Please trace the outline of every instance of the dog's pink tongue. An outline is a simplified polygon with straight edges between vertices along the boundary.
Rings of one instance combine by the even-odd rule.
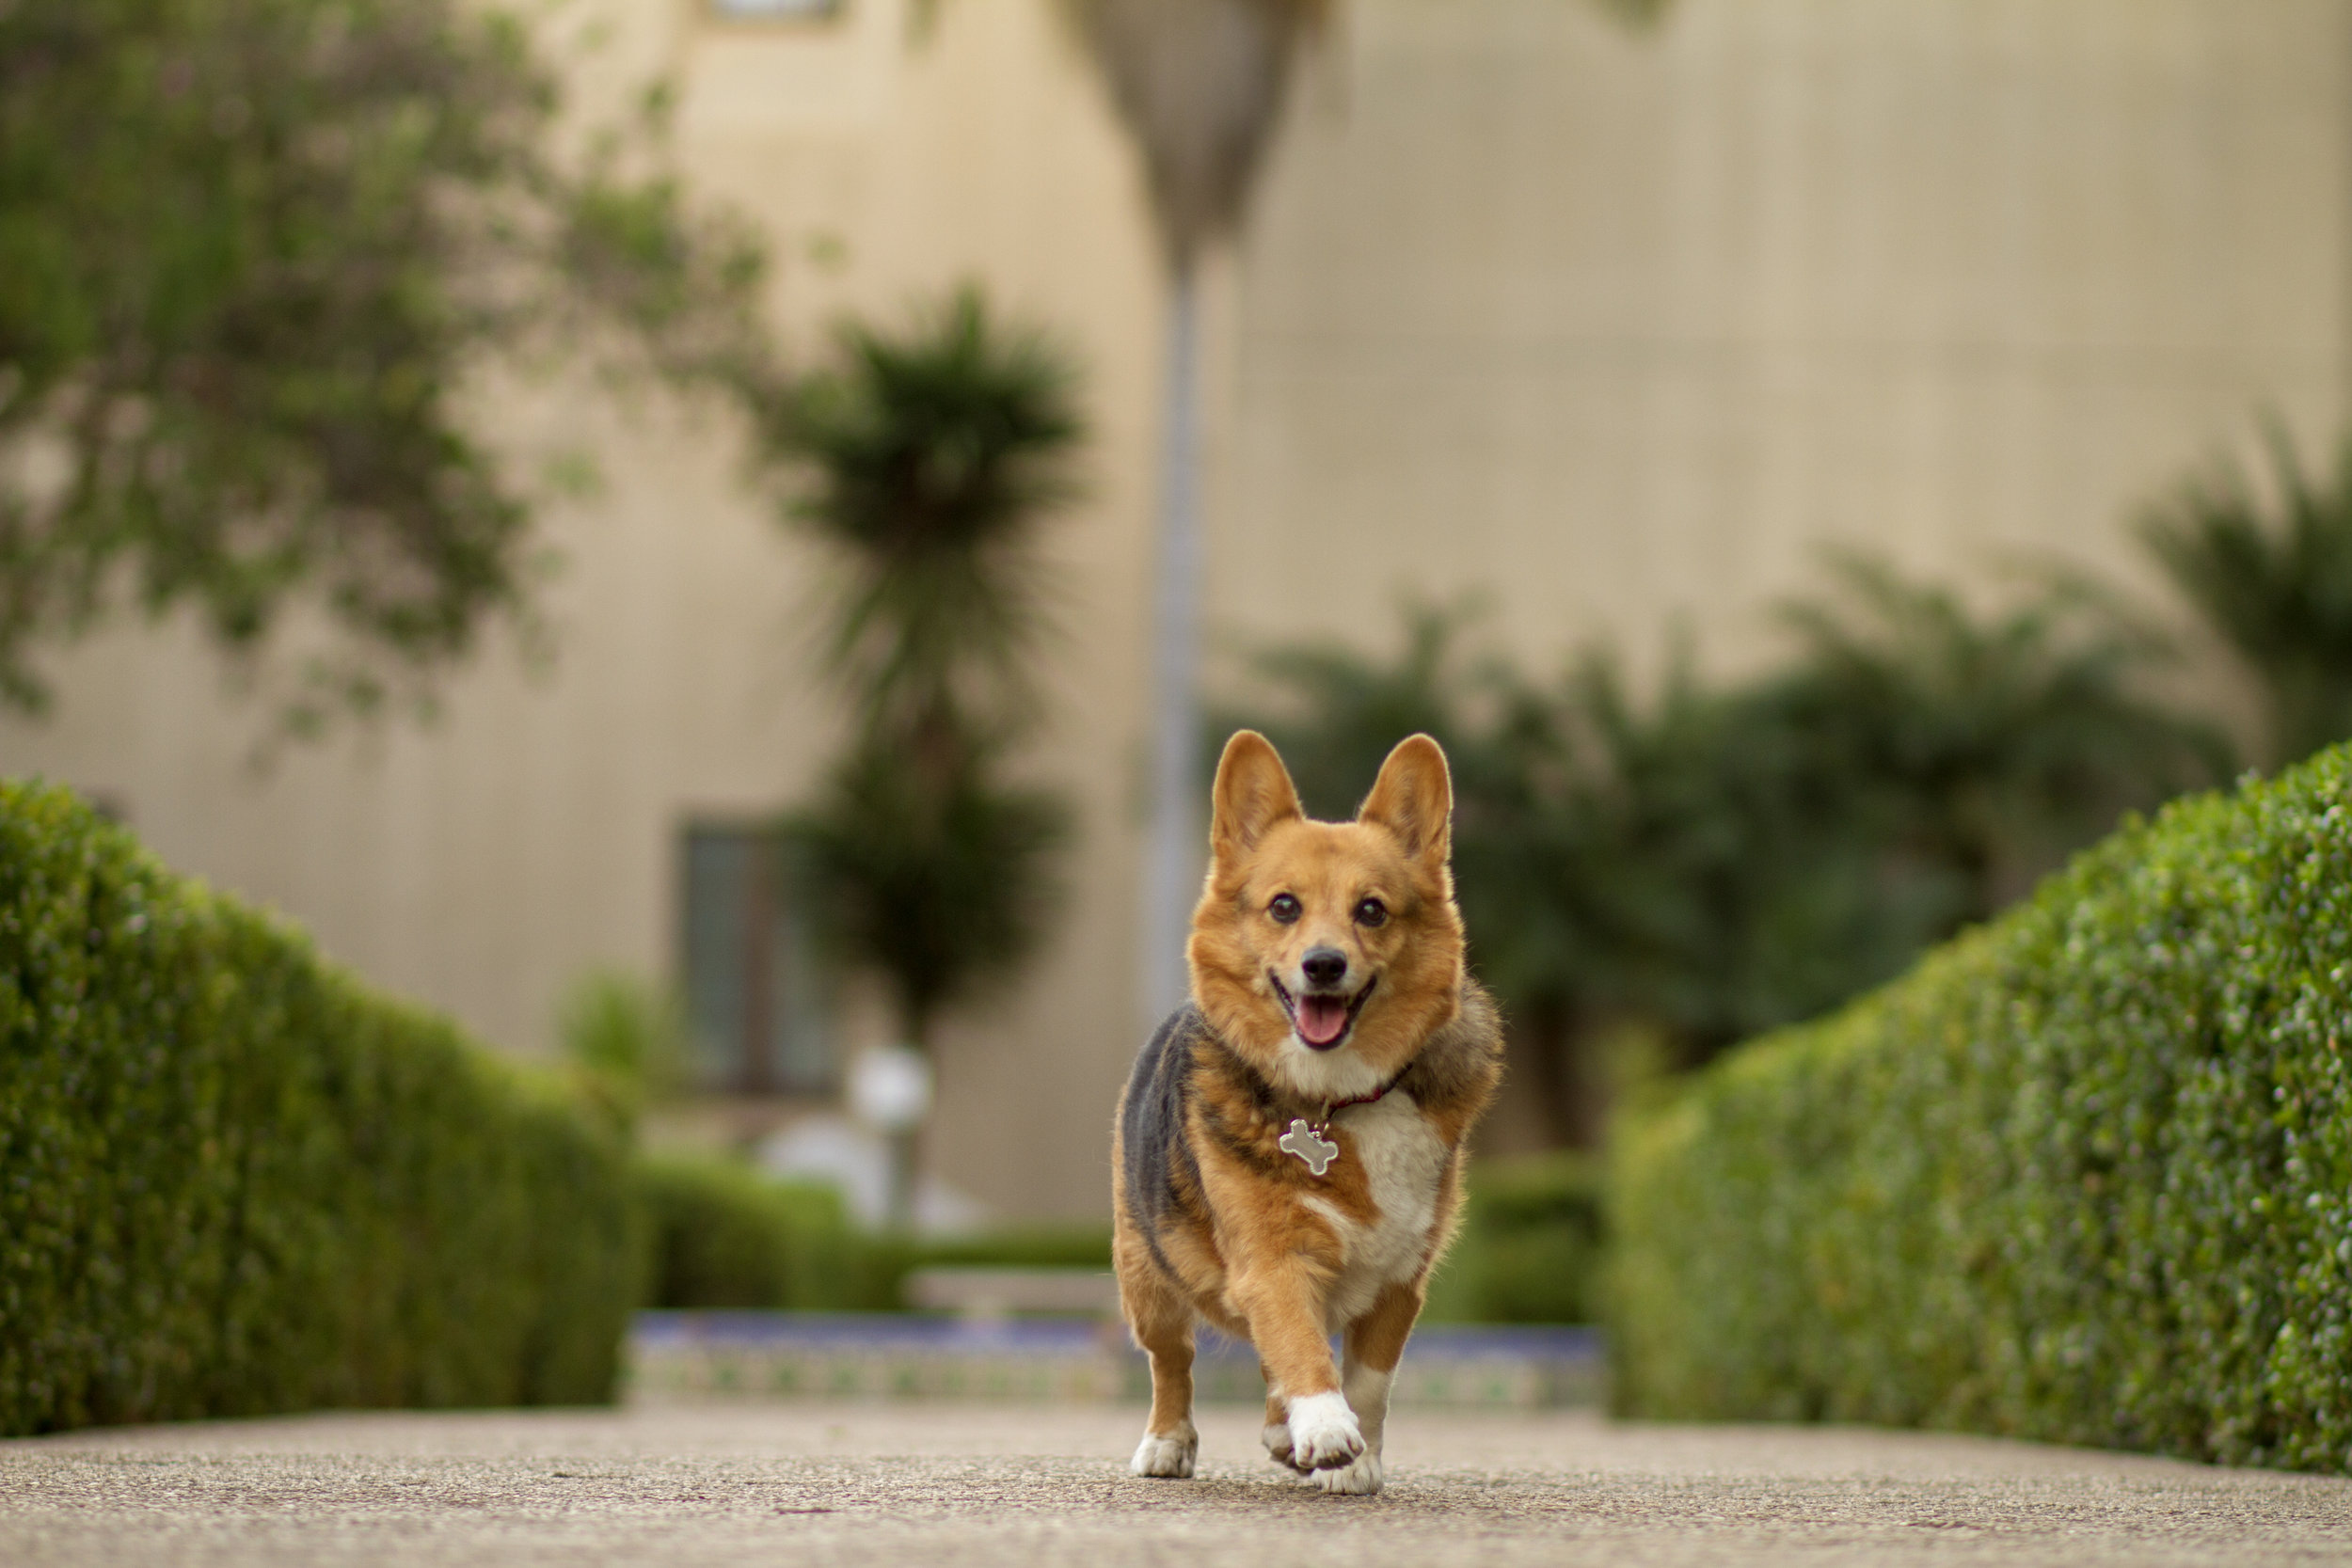
[[[1338,996],[1308,995],[1301,998],[1298,1008],[1298,1030],[1308,1045],[1327,1046],[1337,1039],[1346,1026],[1348,1013],[1345,1001]]]

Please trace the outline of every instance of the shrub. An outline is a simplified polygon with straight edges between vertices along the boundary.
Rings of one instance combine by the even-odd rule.
[[[2352,1397],[2343,1373],[2352,1340],[2352,754],[2340,748],[2277,781],[2187,800],[2088,850],[2019,910],[1939,949],[1908,976],[1823,1022],[1783,1031],[1731,1054],[1667,1106],[1630,1120],[1613,1153],[1611,1225],[1621,1241],[1611,1294],[1618,1403],[1644,1416],[1831,1418],[1956,1427],[2235,1463],[2340,1470],[2352,1459]]]
[[[651,1258],[649,1305],[669,1308],[841,1308],[896,1304],[878,1300],[869,1251],[850,1230],[839,1196],[828,1188],[773,1182],[739,1162],[664,1155],[644,1160],[638,1176],[648,1216]]]
[[[170,873],[60,788],[0,782],[0,1433],[25,1433],[91,1423],[228,1416],[328,1406],[578,1402],[609,1398],[638,1259],[622,1144],[564,1091],[490,1058],[448,1021],[383,998],[319,958],[299,931]]]
[[[662,1308],[895,1309],[902,1306],[905,1276],[922,1265],[1111,1268],[1108,1225],[1038,1226],[954,1238],[922,1239],[852,1229],[837,1194],[825,1187],[776,1182],[739,1162],[707,1156],[664,1155],[644,1160],[638,1177],[649,1216],[653,1264],[649,1305]]]
[[[1597,1314],[1601,1254],[1599,1173],[1588,1156],[1565,1152],[1480,1164],[1471,1169],[1460,1237],[1432,1281],[1426,1316],[1432,1321],[1552,1323],[1591,1322]]]
[[[1035,1224],[963,1237],[931,1239],[917,1243],[909,1266],[943,1266],[1097,1269],[1107,1272],[1112,1268],[1110,1223]]]

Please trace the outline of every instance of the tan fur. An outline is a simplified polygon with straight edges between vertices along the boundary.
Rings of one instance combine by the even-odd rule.
[[[1146,1439],[1190,1439],[1192,1323],[1201,1320],[1254,1344],[1269,1385],[1267,1442],[1278,1459],[1295,1464],[1282,1430],[1298,1401],[1341,1389],[1326,1335],[1342,1333],[1351,1378],[1392,1372],[1457,1218],[1465,1140],[1500,1081],[1501,1030],[1490,1000],[1465,973],[1463,930],[1449,872],[1451,785],[1441,750],[1422,735],[1394,749],[1354,822],[1310,821],[1272,745],[1247,730],[1228,742],[1215,784],[1211,868],[1187,944],[1198,1024],[1184,1037],[1182,1153],[1153,1177],[1168,1189],[1148,1235],[1128,1193],[1125,1146],[1115,1156],[1115,1259],[1127,1323],[1153,1364],[1153,1401]],[[1298,1037],[1272,976],[1294,972],[1309,949],[1338,950],[1372,985],[1339,1048],[1316,1053]],[[1294,1117],[1322,1123],[1327,1106],[1395,1080],[1391,1101],[1340,1109],[1327,1130],[1341,1154],[1322,1178],[1276,1147]],[[1335,1490],[1376,1490],[1381,1411],[1358,1411],[1369,1453]],[[1285,925],[1268,912],[1279,894],[1298,900],[1298,918]],[[1356,915],[1369,897],[1386,907],[1386,922],[1372,927]],[[1343,1323],[1331,1315],[1346,1300],[1368,1302]],[[1379,1181],[1400,1212],[1383,1213]]]

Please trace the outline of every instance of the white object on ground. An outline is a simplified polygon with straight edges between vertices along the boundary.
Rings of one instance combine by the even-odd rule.
[[[853,1219],[870,1229],[885,1222],[889,1183],[889,1150],[882,1136],[843,1117],[813,1115],[765,1139],[755,1157],[760,1168],[774,1177],[832,1186],[840,1193]],[[928,1176],[918,1182],[914,1208],[916,1230],[925,1235],[958,1235],[984,1228],[993,1216],[985,1204],[943,1180]]]

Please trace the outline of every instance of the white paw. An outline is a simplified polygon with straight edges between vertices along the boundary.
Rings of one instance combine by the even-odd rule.
[[[1273,1422],[1263,1426],[1261,1438],[1270,1457],[1276,1463],[1296,1470],[1300,1468],[1295,1457],[1291,1430],[1287,1422]]]
[[[1317,1471],[1311,1475],[1312,1483],[1326,1493],[1340,1495],[1372,1495],[1382,1490],[1384,1479],[1382,1462],[1377,1454],[1367,1451],[1343,1466]]]
[[[1342,1394],[1334,1391],[1292,1400],[1288,1418],[1294,1466],[1305,1472],[1345,1466],[1367,1449],[1356,1418]]]
[[[1188,1419],[1164,1436],[1146,1433],[1131,1462],[1131,1472],[1136,1476],[1190,1480],[1195,1474],[1198,1443],[1197,1431]]]

